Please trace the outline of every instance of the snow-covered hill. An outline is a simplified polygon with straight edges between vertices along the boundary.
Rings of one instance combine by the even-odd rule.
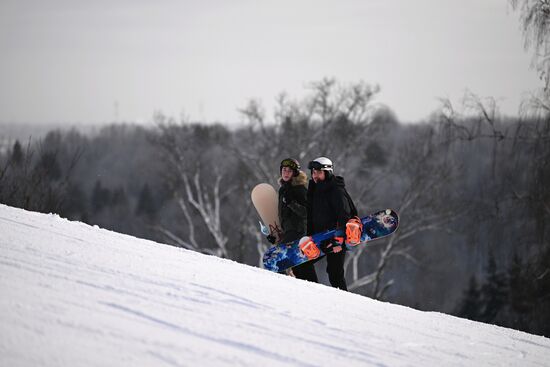
[[[550,339],[521,332],[376,301],[321,285],[309,283],[241,264],[111,232],[51,215],[38,214],[0,205],[0,366],[314,366],[550,366]]]

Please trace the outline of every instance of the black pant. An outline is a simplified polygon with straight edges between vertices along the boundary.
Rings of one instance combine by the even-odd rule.
[[[314,264],[315,261],[310,261],[295,267],[293,269],[292,267],[293,275],[294,274],[296,278],[313,282],[318,282],[318,280],[315,269]]]
[[[327,261],[327,272],[329,276],[329,280],[331,285],[336,288],[342,289],[347,291],[347,287],[344,272],[345,250],[338,253],[331,253],[326,255]]]

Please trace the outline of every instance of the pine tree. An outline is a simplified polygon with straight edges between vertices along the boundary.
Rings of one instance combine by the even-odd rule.
[[[153,197],[152,192],[148,184],[145,184],[142,189],[140,193],[136,209],[136,215],[140,216],[143,215],[147,215],[150,219],[154,217],[157,211],[156,203]]]
[[[464,296],[458,311],[457,316],[465,318],[476,321],[480,319],[481,311],[481,293],[476,278],[473,274],[470,279],[468,289],[464,292]]]
[[[14,143],[13,150],[11,156],[11,162],[16,166],[20,167],[23,163],[24,159],[24,155],[22,147],[19,141],[18,140]]]
[[[520,257],[515,253],[513,260],[508,272],[508,288],[509,290],[508,295],[510,307],[515,314],[523,314],[527,312],[529,308],[529,294],[531,292],[529,284],[530,282],[526,276],[527,270]]]
[[[94,213],[101,211],[105,206],[109,205],[111,198],[111,194],[109,189],[103,188],[100,180],[97,180],[95,184],[92,192],[91,201],[91,206]]]
[[[498,271],[495,259],[494,254],[490,251],[487,268],[487,276],[485,284],[481,287],[481,292],[484,308],[479,321],[490,323],[494,322],[502,308],[505,306],[507,297],[506,280],[505,275]]]
[[[538,254],[534,280],[535,284],[534,299],[534,308],[532,314],[532,328],[531,332],[548,337],[550,337],[550,246],[546,243],[546,247]]]
[[[529,331],[529,314],[532,310],[533,300],[533,290],[532,281],[529,277],[530,268],[528,264],[524,264],[522,260],[516,252],[511,265],[508,270],[507,314],[504,322],[505,326],[511,327],[518,330]]]
[[[56,181],[60,179],[62,175],[62,171],[57,158],[57,153],[53,152],[44,152],[40,158],[39,162],[37,163],[36,168],[37,173],[53,181]]]
[[[126,192],[123,187],[117,187],[113,192],[111,196],[110,205],[111,206],[124,206],[128,204],[128,196],[127,198]]]
[[[60,214],[68,218],[73,219],[85,221],[83,219],[88,208],[87,198],[86,194],[79,183],[70,183],[67,188],[67,199],[64,204],[62,210]]]

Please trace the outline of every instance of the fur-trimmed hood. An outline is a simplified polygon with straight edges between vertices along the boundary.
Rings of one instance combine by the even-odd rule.
[[[291,185],[294,186],[299,186],[301,185],[306,187],[307,188],[308,179],[306,173],[300,170],[298,176],[296,176],[292,177],[291,181]],[[281,177],[279,180],[279,184],[282,186],[284,182]]]

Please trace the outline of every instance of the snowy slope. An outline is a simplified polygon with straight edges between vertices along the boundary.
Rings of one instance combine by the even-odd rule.
[[[0,366],[324,366],[550,366],[550,339],[516,331],[464,320],[437,313],[426,313],[400,306],[379,302],[353,294],[275,274],[256,268],[68,221],[56,216],[29,212],[0,205]]]

